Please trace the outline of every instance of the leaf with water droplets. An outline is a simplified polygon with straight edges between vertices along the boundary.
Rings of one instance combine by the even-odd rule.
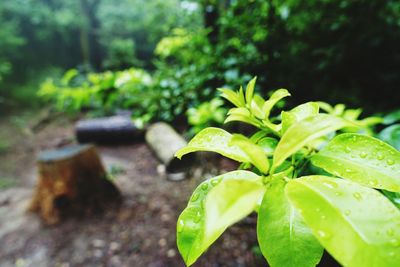
[[[303,104],[296,107],[289,111],[284,111],[281,113],[282,121],[282,127],[281,132],[284,133],[291,125],[308,117],[316,115],[319,113],[319,107],[317,103],[315,102],[308,102]]]
[[[317,114],[319,115],[312,116],[293,124],[291,127],[289,127],[282,137],[277,146],[275,150],[273,161],[273,167],[276,167],[283,163],[288,157],[295,153],[299,150],[304,146],[319,138],[342,128],[346,126],[352,125],[352,123],[338,117],[332,115],[324,114]]]
[[[200,151],[209,151],[218,153],[224,156],[240,162],[249,162],[251,161],[247,154],[238,147],[236,146],[229,146],[232,136],[231,134],[224,130],[219,128],[210,127],[205,129],[200,132],[189,142],[187,146],[183,148],[176,152],[176,157],[180,158],[186,154],[193,152]]]
[[[257,234],[260,248],[269,265],[273,267],[302,267],[315,266],[321,259],[323,252],[323,248],[312,234],[311,230],[305,223],[293,206],[289,202],[284,193],[284,189],[286,184],[282,179],[278,179],[268,188],[265,194],[258,213]]]
[[[363,135],[350,133],[338,135],[329,144],[318,153],[311,158],[312,163],[328,172],[343,178],[354,181],[369,187],[383,189],[396,192],[400,192],[400,152],[394,148],[375,138]]]
[[[265,191],[265,187],[262,182],[262,177],[248,171],[233,171],[205,181],[199,185],[193,193],[188,205],[178,218],[177,227],[177,242],[178,248],[183,258],[188,266],[192,265],[203,252],[224,232],[226,228],[242,219],[251,213],[257,206]]]
[[[303,218],[319,241],[336,260],[344,266],[359,266],[368,267],[377,266],[388,267],[397,266],[400,261],[400,246],[395,242],[400,240],[400,211],[384,196],[378,191],[347,180],[323,176],[308,176],[290,181],[286,187],[286,194],[292,204],[300,211]],[[342,192],[341,196],[335,193]]]
[[[268,172],[269,168],[269,162],[265,152],[264,151],[261,147],[255,144],[243,135],[236,134],[231,138],[231,143],[230,141],[229,145],[234,145],[239,147],[243,151],[247,154],[250,159],[252,164],[263,173],[265,174]]]

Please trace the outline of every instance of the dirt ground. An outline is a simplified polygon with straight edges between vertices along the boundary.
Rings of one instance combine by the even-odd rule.
[[[36,215],[26,213],[25,209],[32,194],[36,180],[35,158],[39,151],[55,148],[74,143],[73,121],[63,116],[59,116],[34,131],[30,130],[30,120],[18,119],[18,117],[8,117],[0,120],[0,140],[5,144],[0,152],[0,179],[11,181],[7,188],[0,189],[0,266],[32,266],[36,267],[57,266],[64,267],[87,266],[149,266],[154,267],[175,266],[185,266],[176,248],[175,231],[177,217],[186,205],[191,192],[202,179],[200,175],[178,182],[174,182],[167,180],[158,161],[144,142],[121,146],[97,147],[107,169],[115,173],[114,182],[123,194],[123,203],[118,207],[112,207],[103,214],[82,218],[72,218],[57,226],[44,226]],[[262,257],[257,251],[255,225],[255,216],[253,215],[232,227],[206,252],[194,266],[216,267],[221,266],[266,266]],[[229,163],[221,162],[229,167]]]

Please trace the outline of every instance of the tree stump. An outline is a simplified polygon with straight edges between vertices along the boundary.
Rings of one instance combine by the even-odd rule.
[[[61,149],[41,152],[38,158],[38,182],[36,190],[30,205],[29,210],[40,214],[46,224],[53,224],[58,223],[64,218],[70,215],[75,215],[95,212],[104,209],[105,205],[120,199],[120,194],[118,190],[110,181],[106,179],[106,173],[94,145],[77,145],[66,147]]]

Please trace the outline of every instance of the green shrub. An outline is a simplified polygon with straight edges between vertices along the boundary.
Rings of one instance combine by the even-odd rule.
[[[187,265],[192,265],[225,230],[254,211],[258,212],[257,235],[261,251],[271,267],[292,266],[301,267],[314,266],[319,263],[325,248],[341,265],[360,267],[378,266],[387,267],[397,266],[400,261],[400,210],[393,204],[400,204],[400,167],[400,152],[387,144],[361,132],[369,133],[368,129],[380,120],[375,118],[358,119],[360,110],[345,110],[343,104],[333,107],[322,102],[307,102],[287,111],[282,111],[278,117],[271,116],[271,111],[280,100],[291,94],[285,89],[276,90],[267,101],[254,92],[255,78],[247,86],[245,92],[241,89],[237,92],[221,88],[222,96],[236,106],[229,111],[225,122],[238,121],[253,125],[256,130],[251,137],[230,133],[219,128],[207,128],[198,133],[187,145],[175,154],[180,158],[189,153],[197,151],[212,151],[241,163],[240,170],[229,172],[205,181],[195,189],[186,208],[178,218],[177,227],[177,243],[179,251]]]
[[[227,111],[227,109],[223,107],[223,102],[220,98],[215,98],[210,101],[202,103],[197,107],[190,108],[187,110],[188,122],[191,127],[190,134],[192,135],[196,134],[205,128],[208,127],[221,125],[224,121]]]
[[[149,102],[148,93],[148,89],[152,83],[152,78],[145,70],[131,68],[123,71],[113,72],[109,71],[101,73],[90,73],[86,75],[81,75],[78,71],[74,69],[67,71],[61,79],[57,81],[49,77],[41,86],[38,95],[43,98],[52,101],[58,110],[73,112],[77,112],[83,109],[94,111],[98,113],[109,114],[119,109],[131,109],[135,116],[140,116]]]

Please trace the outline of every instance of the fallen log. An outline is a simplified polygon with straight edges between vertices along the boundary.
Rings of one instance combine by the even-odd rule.
[[[120,199],[120,194],[118,190],[110,181],[106,179],[106,173],[98,155],[96,148],[92,145],[77,145],[75,146],[69,146],[61,149],[42,152],[38,158],[38,181],[35,193],[30,204],[29,211],[35,212],[40,214],[46,224],[52,224],[59,223],[62,219],[71,215],[82,215],[86,213],[93,213],[103,210],[107,204],[111,203]]]
[[[144,131],[136,126],[132,121],[129,116],[118,115],[114,116],[102,118],[90,119],[78,121],[75,127],[76,136],[79,143],[87,143],[110,144],[130,143],[143,139]]]
[[[194,160],[193,154],[188,155],[180,160],[175,157],[175,153],[181,148],[187,145],[187,143],[184,138],[177,133],[171,126],[163,122],[159,122],[152,125],[148,128],[145,137],[147,143],[153,151],[157,157],[166,167],[166,171],[170,173],[176,173],[183,172],[187,171],[192,164]]]

